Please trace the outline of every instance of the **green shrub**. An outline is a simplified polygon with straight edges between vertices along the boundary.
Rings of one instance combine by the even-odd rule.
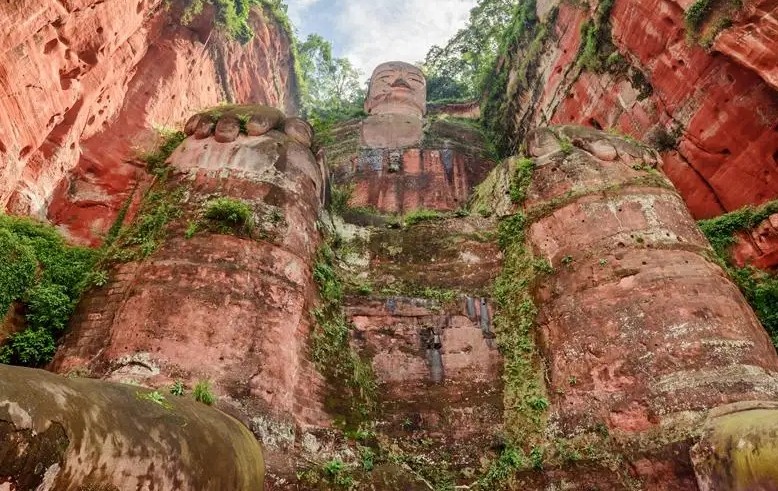
[[[187,138],[183,132],[166,128],[162,128],[158,130],[160,142],[155,150],[140,154],[140,157],[146,164],[149,171],[157,173],[163,169],[167,160],[172,154],[175,149]]]
[[[253,226],[253,210],[249,204],[241,200],[225,197],[221,197],[210,200],[204,204],[204,214],[205,218],[220,222],[226,225],[244,227],[250,230]]]
[[[28,328],[11,336],[7,343],[0,350],[0,362],[8,364],[15,364],[36,367],[42,366],[49,362],[53,356],[56,350],[56,342],[51,331],[41,328]]]
[[[349,207],[349,202],[352,196],[354,187],[351,185],[333,185],[331,192],[330,207],[331,211],[336,214],[343,214]]]
[[[170,389],[170,393],[175,396],[183,396],[185,393],[185,387],[182,381],[178,380],[176,380]]]
[[[739,268],[733,265],[730,256],[730,248],[736,241],[737,232],[751,230],[771,215],[778,212],[778,199],[756,208],[748,206],[713,219],[699,221],[700,227],[712,246],[721,263],[737,284],[752,307],[763,325],[770,335],[774,344],[778,347],[778,275],[767,273],[751,267]]]
[[[512,202],[518,204],[523,203],[526,197],[526,192],[530,184],[534,170],[534,160],[526,158],[521,158],[518,162],[510,186],[509,191]]]
[[[12,302],[21,298],[24,293],[34,280],[37,264],[35,253],[29,245],[22,242],[17,235],[6,229],[0,229],[0,314],[5,315]]]
[[[434,210],[421,209],[415,210],[408,213],[404,216],[403,220],[406,226],[411,226],[420,222],[440,219],[446,216],[442,213]]]
[[[193,390],[193,396],[196,401],[203,403],[207,405],[213,405],[216,401],[216,397],[213,393],[211,389],[210,382],[202,380],[198,381]]]
[[[65,292],[62,286],[54,284],[39,284],[28,291],[26,304],[27,306],[27,313],[26,318],[29,326],[35,328],[47,329],[55,331],[62,331],[66,326],[74,306],[72,301]]]
[[[698,0],[688,8],[685,14],[685,25],[688,33],[692,33],[693,34],[698,32],[711,9],[714,0]]]
[[[12,302],[20,302],[26,309],[27,328],[11,337],[2,349],[2,359],[7,363],[40,366],[48,362],[55,351],[55,339],[65,327],[82,292],[89,280],[97,255],[95,251],[84,248],[68,246],[54,227],[31,219],[0,214],[0,310],[4,316]]]

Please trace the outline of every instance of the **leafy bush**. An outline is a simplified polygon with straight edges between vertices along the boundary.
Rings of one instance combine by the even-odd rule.
[[[51,331],[41,328],[28,328],[12,336],[9,340],[7,344],[0,348],[0,362],[8,364],[17,364],[35,367],[42,366],[50,361],[54,354],[56,349],[56,342]]]
[[[771,215],[778,212],[778,201],[773,201],[756,208],[748,206],[713,219],[699,221],[700,227],[720,259],[722,264],[735,281],[754,310],[763,325],[770,335],[774,344],[778,347],[778,275],[766,273],[750,267],[740,268],[734,266],[731,261],[730,254],[730,248],[736,241],[736,232],[751,230]]]
[[[193,390],[193,396],[196,401],[203,403],[207,405],[213,405],[216,401],[216,397],[213,393],[209,382],[201,380],[195,386]]]
[[[185,387],[182,381],[178,380],[176,380],[170,389],[170,393],[175,396],[183,396],[185,392]]]
[[[27,313],[26,317],[30,327],[59,331],[64,330],[70,315],[73,309],[73,302],[65,292],[62,286],[54,284],[39,284],[27,292]]]
[[[253,211],[250,205],[243,201],[227,197],[221,197],[210,200],[204,204],[204,217],[216,221],[232,226],[239,226],[251,229],[253,225]]]
[[[167,160],[178,146],[185,140],[186,136],[183,132],[161,127],[158,131],[160,142],[156,149],[141,154],[140,157],[147,165],[148,170],[152,172],[158,172],[163,169]]]
[[[0,214],[0,313],[5,314],[13,302],[20,302],[26,309],[27,329],[12,336],[0,353],[3,362],[35,366],[40,366],[49,361],[55,350],[55,339],[65,327],[81,294],[87,283],[96,259],[96,252],[88,249],[68,246],[54,227],[31,219]]]
[[[421,222],[440,219],[444,217],[444,214],[434,210],[420,209],[409,212],[405,215],[403,220],[406,226],[411,226]]]

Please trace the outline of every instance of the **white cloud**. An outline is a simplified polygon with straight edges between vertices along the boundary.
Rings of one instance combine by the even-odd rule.
[[[297,26],[305,26],[304,31],[321,33],[332,38],[336,53],[348,57],[367,77],[377,65],[383,62],[397,60],[413,63],[423,60],[430,47],[435,44],[442,45],[459,29],[465,25],[471,9],[477,0],[289,0],[290,15]]]
[[[346,36],[347,42],[343,52],[368,76],[374,67],[383,62],[397,60],[412,63],[423,60],[430,47],[435,44],[443,44],[459,29],[464,26],[468,18],[470,9],[475,5],[475,0],[438,0],[434,1],[392,0],[365,0],[359,1],[339,0],[339,4],[345,7],[337,18],[337,26]]]

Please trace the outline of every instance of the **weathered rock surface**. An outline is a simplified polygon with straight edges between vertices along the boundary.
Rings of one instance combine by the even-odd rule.
[[[352,207],[369,207],[385,213],[406,213],[419,209],[430,209],[442,211],[451,211],[465,206],[473,188],[486,176],[493,164],[486,155],[486,146],[481,133],[474,128],[456,121],[444,119],[430,119],[426,123],[421,141],[416,144],[403,146],[390,146],[371,148],[361,143],[359,135],[368,121],[361,122],[353,121],[336,128],[332,132],[335,142],[326,146],[325,151],[328,167],[333,170],[333,183],[353,187],[350,203]],[[387,135],[387,130],[380,130],[380,134]]]
[[[294,112],[296,84],[292,66],[289,35],[272,19],[272,14],[259,8],[252,14],[250,22],[257,35],[244,47],[213,29],[213,12],[207,9],[191,26],[182,26],[179,20],[183,3],[152,0],[129,2],[123,0],[60,2],[53,0],[25,0],[3,3],[0,7],[0,138],[0,206],[13,212],[48,217],[72,238],[85,243],[96,244],[112,224],[117,212],[139,184],[142,188],[149,182],[136,155],[154,146],[154,126],[174,126],[181,123],[192,111],[227,100],[266,103]]]
[[[653,169],[659,162],[647,149],[599,131],[576,127],[540,129],[530,135],[527,146],[537,165],[524,207],[531,220],[527,236],[534,254],[550,261],[555,271],[541,283],[537,292],[541,346],[546,365],[551,410],[549,424],[558,436],[568,438],[601,428],[630,449],[634,475],[657,486],[650,489],[689,489],[688,458],[682,450],[707,410],[726,403],[755,399],[778,400],[778,357],[768,337],[736,286],[709,257],[710,248],[673,187]],[[562,137],[573,143],[572,151],[562,151]]]
[[[180,210],[167,228],[167,239],[148,258],[117,265],[107,285],[92,292],[81,305],[51,367],[62,374],[78,369],[103,379],[134,382],[152,387],[164,387],[179,379],[191,386],[199,379],[211,379],[221,407],[245,421],[272,452],[294,445],[296,427],[329,427],[330,417],[323,411],[323,380],[309,359],[310,314],[317,297],[310,268],[320,239],[315,222],[323,200],[326,177],[309,149],[281,131],[285,124],[279,119],[274,128],[259,136],[238,135],[232,142],[218,142],[215,136],[191,136],[181,144],[170,159],[171,178],[151,190],[172,196]],[[203,217],[207,201],[219,195],[241,200],[252,208],[254,227],[240,229]],[[251,106],[245,109],[260,120],[269,108]],[[221,118],[207,127],[218,132]],[[302,131],[299,120],[294,122],[295,132]],[[192,236],[191,223],[198,227]]]
[[[371,285],[372,293],[348,296],[345,301],[346,316],[353,325],[351,343],[364,358],[370,359],[378,387],[378,407],[374,418],[376,428],[405,453],[428,462],[428,466],[450,473],[459,484],[471,483],[486,459],[496,458],[495,449],[500,444],[503,430],[502,359],[494,338],[494,306],[490,296],[492,283],[502,264],[494,233],[496,222],[480,217],[462,217],[421,223],[402,229],[373,229],[367,241],[355,246],[359,253],[345,258],[352,268],[346,276]],[[387,485],[376,489],[397,489]]]
[[[761,269],[770,270],[778,269],[778,214],[773,214],[749,231],[739,232],[736,237],[737,241],[730,250],[731,257],[736,264],[741,267],[751,265]]]
[[[603,57],[600,63],[616,67],[595,72],[583,70],[578,61],[583,42],[581,26],[592,18],[602,2],[575,4],[567,2],[538,2],[538,11],[545,20],[551,18],[546,37],[540,37],[541,27],[532,30],[509,59],[510,73],[504,100],[509,107],[502,117],[517,146],[529,129],[551,123],[560,124],[576,123],[603,129],[613,128],[633,137],[655,142],[663,149],[663,169],[683,197],[695,218],[708,218],[752,204],[760,204],[778,196],[778,89],[775,58],[778,48],[776,23],[778,4],[775,0],[746,1],[742,10],[735,13],[733,26],[717,36],[709,52],[685,37],[684,14],[694,2],[667,0],[634,1],[616,0],[602,36],[611,37],[622,58],[612,61]],[[718,17],[714,14],[701,30],[707,32]],[[552,7],[558,8],[554,17],[547,14]],[[541,42],[540,49],[532,43],[533,37]]]
[[[39,370],[0,365],[0,489],[45,490],[97,489],[109,491],[130,489],[171,490],[263,490],[264,468],[261,449],[251,432],[240,423],[227,415],[189,398],[166,395],[158,403],[149,398],[150,390],[132,386],[78,378],[67,378]]]

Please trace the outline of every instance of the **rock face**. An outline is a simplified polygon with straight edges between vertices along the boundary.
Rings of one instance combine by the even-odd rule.
[[[717,264],[707,259],[710,249],[674,188],[652,168],[659,163],[649,150],[602,132],[574,127],[558,127],[534,131],[528,138],[528,151],[535,159],[535,171],[524,206],[530,221],[526,237],[535,255],[547,259],[555,269],[536,291],[541,346],[546,365],[551,412],[548,421],[560,437],[569,438],[600,427],[630,449],[635,476],[662,489],[691,489],[684,443],[707,410],[724,403],[756,399],[778,399],[778,357],[763,328],[738,290]],[[573,148],[564,148],[563,141],[571,142]]]
[[[65,2],[50,0],[25,0],[4,3],[0,8],[0,26],[4,35],[0,45],[0,161],[0,206],[13,212],[47,217],[74,239],[95,245],[112,224],[119,208],[130,198],[136,186],[143,187],[149,182],[136,155],[155,144],[153,127],[179,125],[191,112],[224,101],[260,102],[294,111],[296,86],[291,60],[289,35],[272,18],[272,14],[258,7],[249,21],[257,34],[244,47],[213,29],[213,11],[207,10],[188,27],[179,22],[183,3],[142,0],[136,2],[84,0]]]
[[[494,221],[476,217],[466,217],[417,224],[402,230],[374,230],[364,251],[366,261],[361,261],[349,275],[368,281],[374,290],[368,295],[349,295],[345,302],[346,316],[353,325],[352,344],[360,354],[371,360],[378,387],[378,409],[375,416],[376,426],[405,452],[425,459],[454,474],[456,482],[464,484],[473,480],[465,476],[469,467],[471,474],[482,465],[481,458],[494,457],[493,448],[499,444],[503,428],[502,373],[503,361],[494,338],[494,308],[490,293],[491,285],[501,266],[501,255],[493,237]]]
[[[778,214],[773,214],[751,230],[737,233],[737,241],[730,251],[733,261],[740,267],[751,265],[764,270],[778,270]]]
[[[618,1],[575,4],[567,2],[537,2],[541,23],[525,30],[501,67],[507,83],[496,99],[505,102],[508,110],[491,112],[487,117],[495,117],[518,146],[529,129],[549,124],[580,124],[602,129],[611,129],[653,143],[663,152],[663,169],[681,194],[695,218],[707,218],[751,204],[760,204],[778,196],[778,89],[775,58],[778,48],[776,17],[778,3],[774,0],[752,0],[733,13],[733,25],[714,38],[708,51],[694,41],[688,41],[683,18],[692,3],[672,0]],[[717,20],[727,15],[718,6],[700,28],[700,39],[714,35]],[[592,21],[599,25],[601,35],[584,38],[582,26]],[[590,65],[599,63],[598,71],[586,69],[582,59],[588,52]],[[611,39],[618,54],[610,54],[603,40]]]
[[[192,386],[199,379],[211,379],[221,406],[239,417],[273,448],[293,443],[296,425],[326,427],[330,420],[322,409],[322,379],[308,358],[308,340],[311,328],[310,312],[317,298],[310,269],[320,236],[315,224],[325,191],[326,177],[307,146],[294,139],[311,129],[296,119],[283,121],[272,107],[247,106],[225,113],[206,113],[191,119],[199,122],[199,131],[182,143],[169,160],[171,174],[166,183],[158,182],[147,197],[167,195],[174,219],[167,226],[167,238],[149,257],[120,264],[112,271],[110,281],[83,301],[51,368],[63,373],[79,370],[103,379],[134,382],[153,387],[164,387],[179,379]],[[253,225],[210,218],[209,208],[217,196],[238,199],[250,207]],[[252,132],[264,124],[265,134],[226,137],[236,114],[246,115]],[[141,223],[154,211],[143,207],[138,219]]]
[[[25,490],[42,489],[95,489],[114,491],[127,489],[229,490],[262,490],[264,470],[261,449],[252,434],[242,424],[223,413],[187,398],[167,395],[156,403],[149,389],[78,378],[66,378],[39,370],[0,365],[0,488]]]
[[[359,135],[363,122],[350,122],[334,129],[332,133],[337,138],[336,142],[326,147],[327,162],[333,173],[333,183],[352,188],[350,203],[353,207],[368,207],[387,213],[405,213],[420,209],[451,211],[465,206],[472,190],[486,175],[493,164],[485,154],[486,150],[482,134],[469,125],[449,119],[428,120],[423,139],[419,144],[405,147],[393,147],[369,148],[360,144]]]

